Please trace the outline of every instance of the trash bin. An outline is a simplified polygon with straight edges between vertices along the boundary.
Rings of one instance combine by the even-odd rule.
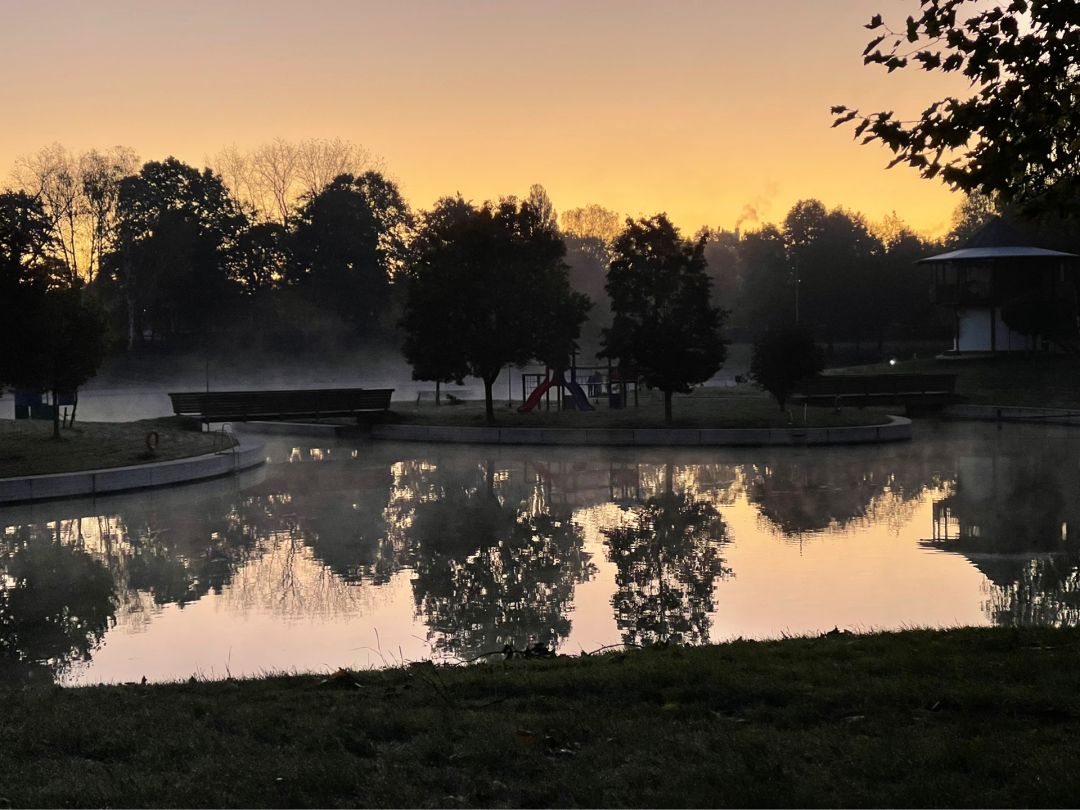
[[[622,392],[613,392],[609,394],[609,407],[612,409],[622,409],[624,406],[624,398]]]

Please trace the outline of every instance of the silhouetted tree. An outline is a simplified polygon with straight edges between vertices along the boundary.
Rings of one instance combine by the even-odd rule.
[[[406,335],[403,350],[414,371],[414,379],[461,380],[468,374],[484,381],[487,419],[494,420],[492,385],[507,364],[522,365],[534,359],[558,369],[566,367],[589,306],[587,298],[571,290],[564,261],[565,247],[557,233],[546,227],[532,206],[509,199],[477,208],[459,198],[442,199],[424,218],[416,246],[416,258],[408,273],[406,298],[402,326]]]
[[[882,349],[888,329],[904,337],[929,337],[945,339],[949,333],[946,312],[932,304],[928,295],[930,270],[924,265],[917,265],[918,261],[932,254],[939,246],[924,239],[896,218],[882,242],[883,252],[867,266],[873,273],[870,286],[866,293],[864,308],[870,316],[867,324],[876,335],[879,353]]]
[[[274,222],[254,223],[240,233],[231,257],[233,275],[246,295],[257,295],[272,289],[281,284],[287,276],[292,258],[292,246],[290,234],[284,227]]]
[[[127,310],[128,348],[132,348],[146,327],[159,336],[204,332],[226,308],[236,287],[230,277],[229,254],[246,222],[219,177],[207,169],[200,171],[171,157],[162,162],[147,162],[138,174],[120,181],[115,248],[107,262],[122,290]]]
[[[76,155],[60,144],[53,144],[32,154],[19,157],[16,161],[13,175],[20,188],[39,201],[51,225],[53,238],[52,250],[56,258],[70,268],[72,275],[93,282],[100,270],[102,257],[112,237],[120,179],[137,170],[137,162],[133,151],[124,147],[116,147],[104,153],[95,149]]]
[[[357,177],[381,169],[382,161],[364,147],[341,139],[307,139],[295,142],[280,137],[245,152],[234,146],[225,147],[213,160],[213,168],[219,172],[247,215],[257,222],[273,222],[284,227],[292,226],[296,208],[303,199],[317,196],[339,176],[347,174]]]
[[[960,248],[979,230],[991,219],[997,215],[996,206],[992,198],[978,192],[974,192],[965,195],[964,199],[957,205],[953,213],[951,228],[946,240],[950,247]]]
[[[819,373],[824,367],[824,357],[808,331],[795,325],[767,331],[755,341],[750,366],[750,374],[757,384],[774,396],[781,410],[785,408],[787,399],[799,381]]]
[[[9,365],[9,373],[0,372],[10,383],[26,389],[52,392],[54,406],[59,394],[76,390],[95,375],[107,352],[107,325],[104,315],[96,304],[85,296],[78,285],[65,287],[41,290],[22,302],[30,307],[24,316],[16,321],[17,331],[4,339],[9,345],[2,355],[15,355],[14,362]],[[60,408],[53,407],[53,438],[60,437]]]
[[[295,231],[293,261],[287,280],[299,288],[317,305],[336,312],[360,334],[376,332],[381,323],[389,297],[391,276],[405,262],[405,246],[412,223],[412,216],[396,185],[375,171],[356,177],[345,173],[337,177],[319,193],[308,198],[299,212]]]
[[[709,275],[712,280],[712,295],[716,301],[734,304],[737,300],[741,289],[739,254],[740,241],[737,233],[720,229],[702,228],[696,238],[705,237],[705,258]]]
[[[55,264],[50,252],[54,237],[51,223],[45,214],[41,203],[23,192],[5,192],[0,195],[0,321],[4,330],[4,339],[0,341],[0,385],[14,383],[25,373],[24,334],[40,315],[36,310],[42,300]]]
[[[758,230],[744,233],[738,245],[739,276],[742,284],[738,304],[733,313],[733,320],[741,327],[756,333],[765,329],[794,323],[794,284],[783,235],[775,225],[767,225]]]
[[[966,99],[944,98],[927,107],[915,122],[904,122],[888,111],[867,115],[840,105],[833,108],[834,126],[855,121],[855,137],[864,136],[863,143],[879,141],[895,154],[890,166],[905,162],[929,178],[940,176],[949,186],[969,192],[978,191],[1017,204],[1030,213],[1040,211],[1079,212],[1080,206],[1080,121],[1075,113],[1080,92],[1075,54],[1080,35],[1080,17],[1073,2],[1021,0],[987,6],[972,0],[920,0],[921,12],[908,18],[903,29],[894,32],[877,13],[866,27],[875,33],[864,52],[864,63],[883,65],[889,72],[916,65],[929,72],[961,72],[971,83],[973,91]]]
[[[525,201],[536,213],[542,227],[551,231],[558,231],[558,216],[553,204],[544,186],[540,184],[533,184],[530,189]]]
[[[874,274],[883,251],[880,241],[872,234],[864,218],[840,209],[829,210],[818,200],[801,200],[794,205],[785,219],[783,232],[794,277],[797,322],[815,325],[830,345],[838,338],[862,339],[875,325],[876,314],[864,304],[879,281]]]
[[[561,225],[564,235],[577,237],[583,239],[595,239],[605,245],[610,245],[622,231],[622,219],[618,213],[596,204],[590,204],[585,206],[563,211],[561,217]]]
[[[612,326],[604,331],[604,356],[615,358],[634,369],[647,386],[661,390],[665,397],[665,420],[672,422],[672,394],[689,393],[694,385],[709,379],[719,370],[726,356],[726,344],[720,333],[727,313],[710,302],[711,285],[704,256],[704,240],[685,241],[664,214],[647,219],[627,220],[626,228],[615,242],[606,287],[610,298],[613,317]]]
[[[35,280],[46,280],[49,268],[55,265],[49,259],[54,237],[51,224],[40,202],[26,193],[7,191],[0,194],[0,285],[4,285],[4,291],[7,295],[14,286]],[[0,296],[0,306],[4,303],[5,296]]]
[[[605,288],[609,258],[607,245],[594,237],[582,237],[570,235],[564,237],[570,285],[575,291],[584,295],[593,303],[585,323],[582,328],[581,345],[584,352],[595,355],[600,350],[603,329],[610,326],[611,318],[609,303]]]
[[[0,382],[39,391],[51,390],[55,403],[58,392],[72,391],[94,375],[104,356],[106,348],[106,323],[98,307],[84,297],[80,284],[68,267],[49,254],[49,246],[54,242],[53,229],[40,204],[21,192],[0,194],[0,319],[6,331],[0,345]],[[59,437],[59,409],[54,414],[54,437]]]

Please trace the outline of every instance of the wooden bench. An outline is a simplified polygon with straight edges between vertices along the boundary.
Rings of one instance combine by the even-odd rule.
[[[169,392],[175,414],[197,416],[204,422],[266,420],[290,418],[315,418],[343,416],[356,416],[358,420],[364,416],[384,414],[389,408],[393,389],[301,389],[297,390],[208,392]]]
[[[956,374],[869,374],[865,375],[823,375],[807,379],[798,384],[792,396],[793,401],[812,403],[830,403],[837,407],[844,403],[861,407],[878,404],[945,405],[953,401],[955,393]]]

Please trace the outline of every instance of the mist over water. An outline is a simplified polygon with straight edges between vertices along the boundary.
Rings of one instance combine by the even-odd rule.
[[[408,659],[459,660],[511,646],[543,643],[569,654],[610,644],[668,641],[691,643],[846,629],[1076,623],[1080,572],[1080,436],[1056,427],[925,424],[916,443],[829,449],[578,449],[402,445],[281,438],[268,443],[269,465],[234,479],[99,499],[0,508],[0,574],[10,585],[1,617],[19,641],[0,655],[0,678],[52,678],[71,683],[257,674],[264,671],[380,666]]]
[[[416,402],[417,392],[434,390],[434,383],[411,380],[411,368],[397,352],[388,350],[380,353],[349,354],[313,360],[261,356],[229,358],[216,353],[209,359],[189,356],[160,359],[142,358],[134,362],[115,357],[95,379],[79,390],[79,415],[83,421],[126,421],[172,415],[168,393],[182,391],[274,390],[316,388],[394,388],[394,402]],[[484,389],[479,381],[466,378],[465,385],[442,385],[443,390],[465,399],[482,399]],[[504,374],[496,388],[496,393],[507,394]]]
[[[246,355],[215,352],[209,359],[193,355],[136,358],[112,357],[97,376],[79,390],[78,418],[83,421],[121,422],[172,415],[168,392],[194,391],[273,390],[316,388],[392,388],[395,406],[416,404],[418,392],[434,392],[434,382],[412,379],[412,369],[399,352],[393,349],[344,352],[315,359],[291,358],[286,355]],[[521,402],[521,373],[544,371],[543,367],[510,368],[502,372],[492,388],[496,401]],[[732,359],[706,385],[729,385],[736,374],[745,373],[748,351],[744,345],[732,349]],[[482,381],[467,376],[462,385],[442,383],[441,392],[465,400],[483,400],[484,393]],[[0,398],[0,418],[13,418],[13,397]],[[581,358],[580,364],[600,362],[593,358]]]

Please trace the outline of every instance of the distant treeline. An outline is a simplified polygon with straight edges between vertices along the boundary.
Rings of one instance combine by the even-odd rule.
[[[198,169],[171,157],[139,165],[131,149],[92,150],[76,157],[58,145],[17,161],[14,190],[3,194],[9,217],[24,208],[42,228],[26,250],[54,276],[82,283],[106,314],[119,351],[195,351],[223,345],[278,352],[321,352],[368,342],[400,345],[401,283],[424,212],[414,212],[379,162],[363,149],[343,141],[314,140],[295,143],[278,140],[248,152],[228,148],[213,161],[214,168]],[[781,223],[748,230],[703,229],[713,301],[728,310],[727,328],[731,339],[750,339],[770,326],[799,321],[823,343],[943,338],[948,332],[947,316],[929,303],[927,273],[914,262],[961,239],[993,212],[987,201],[972,199],[958,209],[954,232],[940,244],[918,236],[893,215],[877,227],[858,214],[810,200],[798,201]],[[611,322],[605,285],[612,243],[623,229],[625,218],[596,204],[556,214],[542,186],[532,186],[527,201],[555,226],[564,241],[571,285],[594,302],[580,341],[586,354],[599,348],[601,329]]]

